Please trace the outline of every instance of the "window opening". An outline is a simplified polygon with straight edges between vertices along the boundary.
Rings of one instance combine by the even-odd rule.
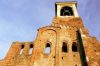
[[[67,43],[63,42],[62,51],[63,52],[67,52],[68,51],[67,48]]]
[[[20,54],[22,54],[24,47],[24,45],[21,45],[21,49]]]
[[[76,42],[73,42],[72,46],[72,50],[73,52],[77,52],[78,51],[77,47]]]
[[[29,54],[32,54],[33,48],[33,44],[30,44],[30,47]]]
[[[50,43],[47,43],[45,49],[45,54],[49,54],[50,52]]]

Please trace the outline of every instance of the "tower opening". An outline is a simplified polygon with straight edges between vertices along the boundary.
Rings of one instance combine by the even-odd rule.
[[[50,43],[47,43],[45,49],[45,54],[49,54],[50,52]]]
[[[20,54],[22,54],[24,47],[23,43],[21,46],[21,49]]]
[[[33,48],[33,44],[30,44],[30,47],[29,54],[32,54]]]
[[[63,16],[72,16],[73,15],[73,11],[71,7],[67,6],[65,6],[61,8],[60,15]]]
[[[72,50],[73,52],[77,52],[78,51],[77,47],[76,42],[73,42],[72,46]]]
[[[62,52],[68,52],[67,48],[67,44],[68,43],[64,42],[63,41]]]

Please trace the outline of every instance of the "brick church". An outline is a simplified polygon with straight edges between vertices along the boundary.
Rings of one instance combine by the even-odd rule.
[[[38,29],[38,33],[36,38],[35,41],[31,42],[13,42],[6,56],[3,60],[0,60],[0,66],[100,66],[100,43],[96,38],[89,35],[88,31],[84,26],[82,20],[79,16],[77,10],[77,2],[56,2],[55,5],[55,16],[53,20],[51,25],[50,26],[46,26]]]

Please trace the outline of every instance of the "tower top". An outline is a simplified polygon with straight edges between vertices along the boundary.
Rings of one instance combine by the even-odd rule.
[[[56,2],[55,5],[55,13],[57,17],[64,17],[62,18],[71,17],[78,17],[77,8],[77,2],[75,1],[71,1],[73,2]]]
[[[77,2],[76,1],[72,1],[70,2],[56,2],[56,4],[73,4],[77,5]]]

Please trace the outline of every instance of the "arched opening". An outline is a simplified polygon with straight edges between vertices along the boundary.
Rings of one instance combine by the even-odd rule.
[[[72,50],[73,52],[77,52],[78,51],[76,42],[73,42],[72,46]]]
[[[67,6],[65,6],[61,8],[60,13],[61,16],[72,16],[73,15],[73,11],[71,7]]]
[[[50,54],[51,49],[50,44],[51,43],[47,43],[45,49],[45,54]]]
[[[32,54],[33,48],[33,44],[30,44],[30,47],[29,54]]]
[[[20,54],[24,53],[23,52],[24,46],[22,43],[21,48]]]
[[[65,42],[63,42],[62,48],[62,52],[68,52],[67,47],[67,43]]]

